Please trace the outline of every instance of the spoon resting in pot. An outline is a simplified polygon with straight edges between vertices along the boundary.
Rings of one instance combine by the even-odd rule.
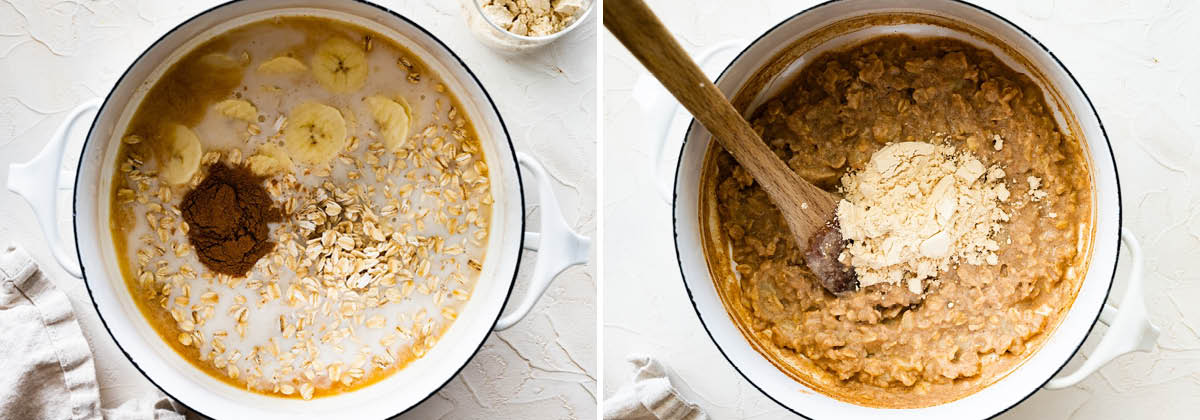
[[[835,218],[837,198],[800,177],[775,154],[700,69],[642,0],[607,0],[603,6],[603,20],[605,26],[715,138],[762,187],[772,202],[779,209],[797,244],[802,248],[807,244],[804,257],[806,263],[825,289],[836,295],[841,295],[858,289],[858,281],[853,268],[839,261],[844,242]]]

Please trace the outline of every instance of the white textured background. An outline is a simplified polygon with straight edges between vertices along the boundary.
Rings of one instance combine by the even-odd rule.
[[[32,159],[72,107],[93,97],[103,97],[136,56],[173,26],[221,1],[102,0],[52,1],[0,0],[0,185],[6,182],[8,164]],[[468,31],[458,1],[446,0],[379,1],[415,21],[444,41],[471,67],[497,102],[518,150],[537,156],[556,179],[555,188],[569,223],[586,236],[596,232],[596,54],[595,19],[542,51],[523,57],[505,57],[492,52],[474,39]],[[596,409],[595,270],[589,266],[572,268],[558,279],[527,319],[508,331],[492,335],[467,367],[438,393],[404,417],[413,419],[594,418]],[[16,194],[0,190],[0,245],[13,241],[28,249],[70,297],[95,352],[103,402],[106,407],[155,390],[122,355],[100,323],[82,282],[71,278],[55,264],[30,208]],[[536,254],[527,253],[521,270],[527,273]],[[525,289],[526,274],[518,280],[516,296]]]
[[[1058,391],[1041,391],[1000,418],[1009,419],[1196,419],[1200,414],[1200,267],[1200,79],[1200,1],[982,1],[977,2],[1020,25],[1052,50],[1076,76],[1094,103],[1110,137],[1121,179],[1125,225],[1135,232],[1145,249],[1147,302],[1153,321],[1163,329],[1157,351],[1123,356],[1074,388]],[[603,393],[610,396],[632,373],[623,358],[632,351],[652,354],[666,361],[689,386],[682,389],[715,418],[787,418],[792,415],[754,389],[728,364],[704,332],[687,297],[675,261],[669,211],[649,181],[655,140],[646,132],[639,106],[630,98],[634,82],[645,70],[609,34],[604,34],[604,204],[605,220]],[[687,49],[697,52],[726,39],[751,39],[792,14],[818,2],[738,0],[736,8],[721,0],[680,1],[653,0],[651,6]],[[1086,354],[1106,328],[1098,325],[1083,349]],[[1121,269],[1114,290],[1123,290],[1127,269]]]

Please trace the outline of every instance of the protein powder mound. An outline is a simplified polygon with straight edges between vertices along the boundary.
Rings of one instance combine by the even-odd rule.
[[[586,8],[586,0],[481,0],[480,5],[485,17],[503,29],[517,35],[535,37],[547,36],[559,32],[572,24],[580,12]]]
[[[182,215],[189,228],[187,234],[189,241],[196,250],[199,261],[214,272],[235,276],[244,276],[260,258],[271,251],[275,244],[270,240],[268,223],[281,222],[282,215],[266,191],[261,185],[262,179],[243,166],[230,167],[218,162],[208,168],[208,173],[201,183],[185,195],[181,204]]]
[[[999,244],[991,238],[1010,217],[999,206],[1010,197],[1003,180],[1005,171],[998,167],[987,168],[968,152],[958,153],[953,146],[916,142],[903,142],[889,145],[874,153],[863,170],[845,175],[841,180],[845,198],[838,203],[837,216],[843,236],[848,242],[840,260],[855,267],[861,287],[882,283],[904,283],[914,294],[924,292],[924,280],[934,278],[955,263],[964,262],[974,265],[996,264]]]

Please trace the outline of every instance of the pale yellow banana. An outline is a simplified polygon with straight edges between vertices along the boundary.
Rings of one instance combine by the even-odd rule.
[[[252,123],[257,121],[258,113],[257,108],[248,101],[239,99],[229,99],[218,103],[213,107],[219,112],[227,117],[241,120]]]
[[[318,46],[311,60],[312,71],[315,78],[328,90],[335,93],[349,93],[361,89],[367,79],[368,71],[365,52],[361,45],[342,38],[331,38]]]
[[[198,170],[202,153],[201,143],[197,135],[189,128],[180,124],[169,124],[164,130],[160,139],[160,143],[156,144],[159,172],[164,181],[172,185],[179,185],[187,183]]]
[[[381,130],[381,134],[387,150],[393,151],[403,146],[407,139],[412,120],[411,110],[406,101],[401,97],[397,97],[398,101],[377,95],[365,98],[367,106]]]
[[[309,68],[300,61],[294,58],[285,56],[280,56],[264,62],[258,66],[257,70],[261,73],[271,75],[296,73],[305,71]]]
[[[284,133],[284,144],[290,157],[307,164],[322,164],[327,162],[337,155],[344,146],[346,139],[346,123],[340,112],[335,108],[315,102],[307,102],[293,108],[290,113],[283,129]]]
[[[273,143],[266,143],[259,147],[255,154],[247,158],[247,164],[253,173],[262,176],[268,176],[291,171],[293,163],[286,150],[282,147]]]

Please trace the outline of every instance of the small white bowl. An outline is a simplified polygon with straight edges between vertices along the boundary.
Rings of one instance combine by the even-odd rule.
[[[597,4],[600,0],[586,0],[589,2],[585,8],[570,25],[555,33],[544,36],[523,36],[508,31],[500,27],[494,22],[487,18],[483,11],[479,0],[461,0],[464,15],[471,31],[480,42],[498,51],[512,54],[528,52],[549,44],[580,27],[591,15]]]

